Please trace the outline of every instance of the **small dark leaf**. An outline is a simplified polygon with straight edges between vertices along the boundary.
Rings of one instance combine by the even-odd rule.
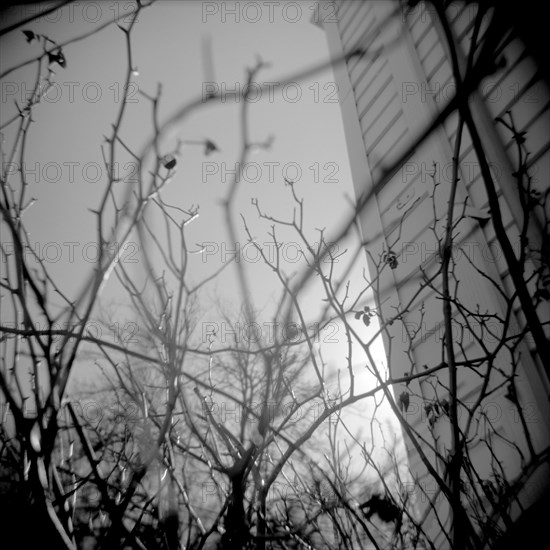
[[[207,157],[210,153],[214,152],[219,151],[218,147],[210,140],[206,140],[205,143],[205,154]]]
[[[386,252],[383,257],[384,260],[389,266],[392,270],[396,269],[398,265],[398,262],[397,257],[395,253],[391,251]]]
[[[363,315],[362,319],[364,324],[367,326],[371,325],[370,324],[370,317],[367,315]]]
[[[38,39],[38,38],[33,31],[28,30],[24,30],[22,31],[26,38],[27,43],[29,43],[33,41],[34,39]]]
[[[61,67],[65,68],[66,66],[66,59],[61,49],[58,51],[57,62]]]
[[[364,307],[364,311],[368,314],[370,311],[370,305],[369,307],[368,305]]]
[[[360,505],[360,508],[363,512],[366,518],[369,519],[372,515],[377,514],[381,520],[387,523],[398,521],[402,513],[401,509],[395,505],[391,499],[385,496],[380,496],[375,494],[367,501]]]
[[[404,391],[400,394],[399,398],[399,402],[401,410],[407,412],[408,410],[409,405],[410,401],[409,393],[405,391]]]
[[[360,319],[362,316],[362,312],[356,312],[354,316],[356,320]]]
[[[167,170],[171,170],[172,169],[176,166],[177,162],[175,156],[172,154],[166,154],[161,160],[161,161],[163,165]]]
[[[67,67],[66,66],[66,59],[61,49],[60,49],[56,52],[48,52],[48,60],[49,64],[57,63],[57,64],[63,68]]]

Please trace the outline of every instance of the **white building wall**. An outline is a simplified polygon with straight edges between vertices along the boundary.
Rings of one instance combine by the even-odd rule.
[[[421,2],[407,18],[400,10],[390,26],[383,23],[397,6],[398,2],[347,0],[338,3],[336,22],[325,21],[324,25],[333,60],[361,45],[367,54],[334,67],[339,93],[353,180],[357,197],[371,189],[383,172],[401,155],[454,94],[451,67],[441,29],[432,8]],[[406,326],[423,328],[410,346],[403,334],[395,334],[391,340],[384,338],[390,372],[395,378],[425,365],[431,367],[441,363],[442,302],[438,297],[438,287],[418,293],[421,267],[429,274],[436,268],[438,242],[433,231],[434,217],[444,219],[451,180],[452,158],[457,119],[456,113],[422,145],[417,147],[380,190],[360,217],[365,239],[371,239],[370,249],[374,256],[391,248],[399,260],[398,268],[384,273],[380,303],[387,315],[413,298],[415,306],[405,316]],[[548,188],[550,171],[549,100],[550,94],[518,38],[512,35],[504,51],[507,66],[485,79],[470,102],[499,188],[503,220],[512,244],[516,244],[523,217],[512,175],[517,160],[512,136],[501,125],[495,126],[494,119],[510,110],[519,129],[527,132],[527,146],[531,153],[529,167],[541,192]],[[459,297],[468,307],[504,314],[506,300],[472,265],[499,281],[507,294],[514,289],[490,222],[483,226],[470,218],[460,223],[457,246],[462,246],[462,256],[455,270],[461,282]],[[547,376],[524,344],[516,385],[536,451],[548,446],[549,391]],[[526,443],[515,406],[505,397],[506,387],[498,387],[504,378],[492,375],[491,386],[496,388],[484,408],[499,436],[491,444],[510,480],[520,473],[520,455],[503,441],[510,440],[526,452]],[[461,205],[467,197],[473,215],[487,210],[487,198],[470,138],[465,130],[460,154],[461,176],[456,202]],[[449,436],[442,419],[431,429],[424,413],[424,403],[443,396],[441,386],[412,382],[407,389],[420,397],[412,398],[406,420],[441,451]],[[457,1],[447,8],[455,36],[466,55],[475,17],[475,6]],[[476,401],[483,378],[483,364],[476,372],[459,374],[459,394],[465,405]],[[485,434],[480,424],[470,456],[483,475],[490,475],[490,452],[482,440]],[[414,448],[408,446],[410,465],[421,487],[429,492],[436,489]],[[481,355],[480,345],[472,338],[463,341],[457,331],[457,360]],[[522,504],[529,505],[544,488],[544,483],[531,481]],[[494,365],[509,373],[510,357],[503,351],[498,354]],[[538,309],[542,320],[550,319],[548,304]],[[521,311],[515,310],[514,327],[523,325]],[[432,200],[434,162],[436,178],[440,184]],[[426,455],[436,464],[435,456],[425,444]],[[407,387],[394,387],[397,396]],[[539,473],[540,479],[548,478],[548,471]],[[444,371],[438,379],[446,385]],[[529,238],[541,238],[535,230]],[[472,262],[465,260],[468,252]]]

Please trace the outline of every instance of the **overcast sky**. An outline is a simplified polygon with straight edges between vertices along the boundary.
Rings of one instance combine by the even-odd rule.
[[[165,120],[175,109],[209,89],[227,93],[227,102],[201,109],[169,136],[165,147],[173,148],[176,140],[211,140],[222,150],[205,158],[202,147],[187,147],[165,198],[183,208],[200,204],[200,217],[189,229],[188,243],[209,243],[208,253],[191,257],[191,272],[196,281],[230,259],[233,247],[223,223],[220,200],[225,194],[241,146],[238,118],[241,105],[230,92],[244,87],[247,68],[253,66],[259,56],[271,65],[258,73],[257,84],[277,83],[292,74],[329,59],[324,30],[310,20],[324,16],[315,2],[162,2],[142,11],[132,38],[135,74],[121,136],[136,151],[151,135],[151,105],[137,90],[153,95],[162,82],[161,120]],[[54,83],[43,103],[33,111],[35,123],[28,138],[26,159],[37,173],[29,173],[30,195],[38,199],[26,221],[38,251],[68,294],[75,297],[93,266],[95,219],[89,209],[98,206],[105,179],[101,153],[102,136],[109,134],[119,104],[126,61],[123,33],[114,25],[65,48],[66,68],[54,66]],[[315,241],[315,228],[326,227],[328,236],[349,213],[353,195],[336,85],[332,71],[328,69],[298,84],[265,92],[250,107],[251,140],[260,141],[275,137],[271,150],[257,152],[250,160],[254,163],[245,174],[237,198],[236,211],[244,214],[260,244],[268,241],[269,224],[259,221],[250,199],[256,196],[269,214],[290,218],[292,206],[282,177],[297,180],[296,192],[304,197],[310,238]],[[112,18],[129,11],[132,3],[76,2],[24,27],[48,36],[59,43],[86,33]],[[34,83],[36,67],[29,65],[2,80],[2,124],[16,113],[14,99],[20,106]],[[261,310],[281,288],[272,272],[260,263],[246,262],[252,301]],[[37,42],[27,44],[20,29],[1,38],[0,61],[2,72],[39,54]],[[228,270],[209,291],[209,295],[236,306],[240,301],[233,274]],[[333,367],[343,364],[347,346],[342,331],[337,342],[324,346],[324,355]],[[36,12],[33,6],[16,6],[4,12],[3,28]],[[353,274],[352,291],[358,291],[365,285],[360,274],[367,263],[361,258]],[[202,44],[210,42],[214,78],[205,72]],[[116,284],[109,284],[103,300],[118,300]],[[120,176],[129,176],[133,166],[121,157]],[[9,145],[13,131],[6,131],[4,138]],[[247,244],[243,232],[238,246]],[[289,260],[287,272],[295,268]]]
[[[160,2],[152,8],[143,11],[133,36],[134,63],[139,72],[132,85],[129,109],[123,128],[124,140],[137,149],[151,134],[149,102],[138,93],[138,89],[154,95],[159,81],[164,88],[160,111],[162,121],[181,104],[201,95],[206,89],[227,90],[227,103],[200,110],[171,136],[170,148],[177,137],[186,140],[212,139],[222,151],[205,158],[201,147],[187,147],[170,193],[182,207],[200,203],[201,219],[194,227],[196,242],[219,242],[220,260],[224,259],[220,223],[211,223],[220,213],[219,199],[224,195],[238,156],[240,142],[239,103],[230,92],[244,87],[246,68],[253,66],[258,55],[271,65],[258,75],[258,85],[281,81],[283,77],[329,59],[324,31],[310,22],[316,2],[285,3],[266,7],[260,2],[244,3],[186,2]],[[34,126],[28,140],[29,169],[38,168],[38,173],[29,172],[32,195],[39,199],[29,223],[31,231],[39,227],[40,250],[55,259],[56,247],[43,248],[52,240],[64,243],[70,230],[72,240],[83,244],[73,249],[77,258],[88,258],[93,251],[83,249],[93,230],[93,218],[87,209],[97,204],[104,177],[100,147],[103,135],[108,134],[119,102],[126,58],[123,33],[113,25],[97,34],[65,48],[66,68],[55,67],[54,83],[43,105],[36,109]],[[283,175],[299,181],[298,190],[309,204],[310,228],[331,226],[344,211],[346,198],[352,194],[336,87],[329,69],[305,82],[264,93],[251,107],[251,138],[261,142],[272,136],[276,137],[272,150],[257,152],[243,179],[239,201],[248,219],[254,219],[250,196],[269,202],[275,214],[288,212],[288,196],[283,190]],[[90,3],[70,5],[27,26],[60,42],[89,31],[130,6],[130,3]],[[2,85],[2,122],[15,113],[14,98],[21,104],[27,90],[31,90],[36,68],[32,65],[10,75]],[[21,31],[5,36],[0,60],[3,71],[37,54],[39,46],[35,43],[27,44]],[[201,44],[210,39],[215,83],[206,82]],[[33,6],[20,6],[9,9],[4,25],[33,13]],[[132,164],[122,158],[119,167],[122,176],[131,176]],[[66,267],[63,257],[51,267],[78,271],[80,261]],[[209,247],[208,263],[213,265],[215,246]],[[68,261],[70,247],[61,245]]]

